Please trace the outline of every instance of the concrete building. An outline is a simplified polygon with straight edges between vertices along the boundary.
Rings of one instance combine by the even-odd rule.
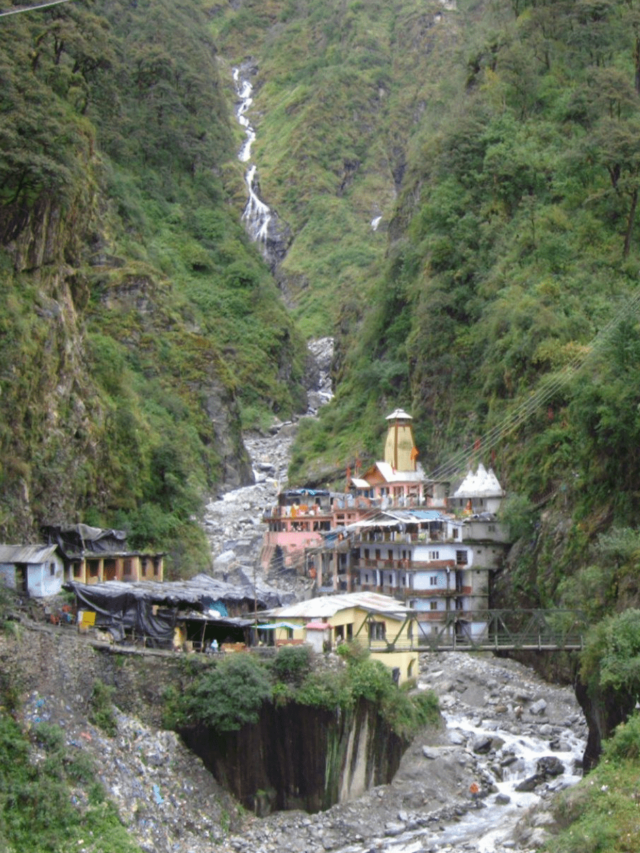
[[[64,580],[86,584],[95,584],[110,581],[134,582],[151,580],[162,582],[164,575],[164,554],[131,550],[127,548],[126,533],[120,530],[96,528],[85,524],[77,524],[65,527],[49,525],[41,529],[50,544],[55,544],[64,562]]]
[[[320,597],[270,611],[266,614],[275,625],[275,641],[277,645],[308,643],[317,649],[319,633],[329,648],[334,648],[342,642],[357,641],[370,650],[372,658],[380,661],[392,670],[399,683],[417,676],[418,654],[413,646],[414,630],[414,615],[410,608],[387,596],[368,592],[353,593]]]
[[[55,595],[60,592],[64,579],[64,561],[56,545],[0,545],[0,578],[6,586],[27,597],[46,597]]]

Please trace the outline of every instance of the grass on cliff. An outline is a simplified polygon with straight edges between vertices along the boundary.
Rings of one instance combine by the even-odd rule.
[[[551,853],[636,853],[640,847],[640,717],[637,713],[626,723],[618,726],[613,737],[605,745],[603,757],[599,765],[577,786],[562,794],[554,808],[555,816],[562,832],[543,848]]]
[[[74,849],[89,849],[94,853],[139,853],[139,849],[121,823],[113,806],[105,800],[102,785],[96,781],[97,768],[84,752],[65,745],[65,732],[57,726],[45,723],[38,724],[27,734],[4,710],[0,710],[0,849],[5,853],[16,853],[27,850],[31,853],[57,853]]]
[[[338,647],[348,665],[339,669],[326,668],[308,646],[281,648],[273,662],[264,662],[249,653],[232,655],[224,658],[204,673],[200,674],[180,693],[172,689],[166,696],[165,723],[169,728],[179,728],[195,723],[202,723],[221,733],[239,730],[245,725],[257,723],[262,705],[271,701],[278,706],[293,702],[333,711],[351,711],[361,699],[374,705],[393,731],[401,737],[409,738],[425,725],[436,725],[440,719],[437,697],[430,691],[413,695],[399,688],[393,681],[390,670],[378,661],[370,660],[367,652],[354,643]]]
[[[372,282],[380,272],[386,249],[386,225],[391,221],[396,194],[405,165],[405,149],[432,94],[431,68],[448,75],[451,66],[440,50],[450,40],[449,23],[443,24],[440,3],[399,0],[343,3],[338,0],[248,0],[239,7],[217,5],[211,17],[212,31],[224,57],[237,65],[249,56],[257,68],[254,107],[250,115],[258,135],[252,152],[259,168],[262,196],[292,228],[295,240],[280,269],[293,303],[293,312],[307,336],[325,335],[340,323],[342,305],[350,301],[364,305]],[[383,227],[374,233],[370,221],[383,214]]]
[[[0,169],[0,244],[9,246],[29,228],[38,233],[47,208],[58,226],[42,233],[46,261],[34,261],[38,271],[15,272],[11,254],[0,249],[0,534],[7,542],[35,538],[40,523],[54,518],[127,528],[131,546],[166,551],[168,577],[209,569],[210,549],[197,521],[205,500],[238,461],[248,464],[239,428],[257,425],[276,412],[285,417],[305,406],[301,381],[306,354],[303,339],[285,310],[270,272],[240,224],[243,199],[242,167],[236,162],[232,123],[224,97],[202,0],[143,0],[135,4],[98,0],[90,5],[66,4],[31,15],[5,17],[0,32],[0,70],[5,81]]]

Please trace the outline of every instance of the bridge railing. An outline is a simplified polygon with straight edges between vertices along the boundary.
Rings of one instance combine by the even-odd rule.
[[[418,622],[418,634],[416,645],[421,650],[470,650],[531,649],[549,650],[582,649],[588,622],[582,611],[551,609],[547,610],[491,610],[468,613],[457,611],[449,613],[439,625]]]

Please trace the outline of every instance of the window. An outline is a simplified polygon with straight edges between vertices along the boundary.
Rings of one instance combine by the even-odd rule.
[[[437,586],[438,582],[438,577],[436,576],[430,576],[429,580],[430,586]]]
[[[460,534],[460,532],[459,528],[455,527],[453,529],[453,539],[458,539]]]
[[[430,610],[433,611],[434,611],[438,609],[438,605],[437,601],[431,601],[430,604]]]
[[[375,552],[375,558],[376,560],[380,560],[381,558],[381,553],[380,549],[376,549]]]
[[[460,550],[456,552],[456,563],[466,565],[468,561],[468,556],[466,550]]]
[[[488,525],[488,532],[495,532],[496,528],[495,525]]]
[[[388,560],[391,561],[393,560],[393,551],[392,549],[388,549]]]
[[[364,551],[364,558],[368,560],[370,557],[370,550],[367,548],[365,548]]]
[[[429,550],[428,555],[429,560],[439,560],[439,551],[430,551]]]
[[[370,640],[385,640],[385,624],[382,622],[369,622],[369,634]]]
[[[49,566],[50,576],[54,576],[55,574],[55,565],[54,563],[50,563]]]

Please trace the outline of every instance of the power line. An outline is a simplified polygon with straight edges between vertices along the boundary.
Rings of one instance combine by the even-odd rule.
[[[27,6],[16,7],[6,10],[0,12],[0,17],[17,14],[19,13],[32,11],[56,5],[67,2],[71,0],[48,0],[48,2]]]
[[[491,429],[479,440],[457,452],[446,462],[439,466],[429,475],[429,479],[445,479],[453,476],[468,465],[470,459],[479,452],[487,452],[524,422],[570,380],[602,347],[611,333],[622,321],[636,310],[640,302],[640,291],[599,331],[585,352],[577,355],[555,376],[544,378],[539,389],[516,407],[496,426]]]

